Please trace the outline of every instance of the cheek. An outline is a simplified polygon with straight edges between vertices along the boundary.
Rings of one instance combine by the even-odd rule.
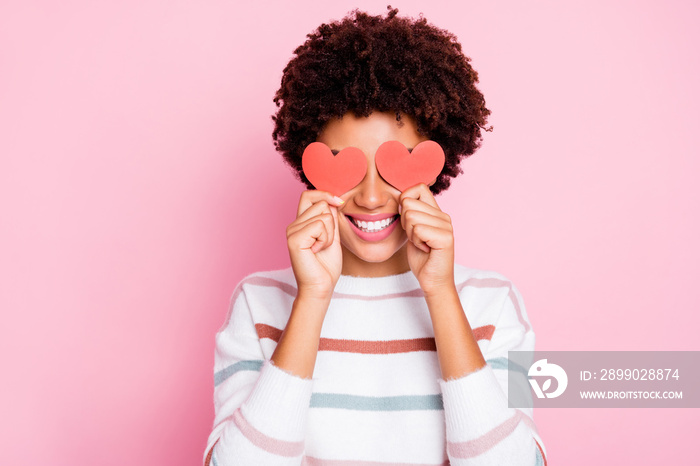
[[[404,243],[408,240],[405,230],[403,228],[400,223],[399,224],[396,229],[396,233],[397,231],[399,233],[396,235],[400,237],[400,241]]]
[[[359,241],[352,228],[352,227],[346,217],[342,219],[339,219],[339,227],[338,229],[340,237],[340,241],[343,246],[347,246],[351,242],[354,240]]]

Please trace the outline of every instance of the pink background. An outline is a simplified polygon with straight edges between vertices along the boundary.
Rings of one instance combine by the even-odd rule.
[[[36,2],[23,0],[0,5],[0,192],[2,219],[0,231],[0,361],[2,373],[0,464],[192,465],[200,462],[213,418],[213,338],[223,321],[234,285],[249,272],[288,266],[284,228],[292,220],[301,185],[294,179],[271,143],[272,96],[292,51],[320,22],[340,17],[355,6],[380,14],[384,9],[379,2],[251,2],[209,1]],[[482,150],[463,164],[465,172],[438,201],[454,220],[459,263],[502,272],[521,289],[542,350],[698,350],[700,254],[698,130],[700,119],[699,7],[691,2],[561,2],[391,1],[403,14],[424,16],[457,35],[478,71],[496,131],[486,136]],[[696,456],[697,410],[540,410],[535,413],[552,465],[627,464],[690,464]]]

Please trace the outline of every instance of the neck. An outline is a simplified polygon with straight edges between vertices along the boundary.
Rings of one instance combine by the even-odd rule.
[[[385,261],[381,262],[368,262],[361,259],[356,256],[341,245],[343,255],[342,259],[343,261],[341,273],[343,275],[362,277],[380,277],[400,274],[410,271],[407,256],[407,244],[402,247],[391,257]]]

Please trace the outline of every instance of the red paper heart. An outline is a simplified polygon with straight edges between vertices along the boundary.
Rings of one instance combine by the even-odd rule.
[[[367,161],[365,155],[360,149],[353,147],[347,147],[334,156],[329,147],[319,142],[313,142],[307,146],[302,156],[302,166],[304,173],[313,186],[320,190],[329,192],[337,196],[342,195],[359,184],[365,176],[367,169]]]
[[[387,182],[401,191],[420,183],[428,184],[435,180],[442,170],[445,162],[444,152],[439,144],[433,141],[424,141],[415,146],[410,154],[406,148],[400,141],[386,141],[376,150],[375,163],[380,174]]]

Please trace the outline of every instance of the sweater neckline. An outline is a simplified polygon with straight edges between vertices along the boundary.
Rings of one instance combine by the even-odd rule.
[[[392,275],[377,277],[362,277],[346,275],[341,274],[335,288],[335,293],[352,294],[357,294],[373,296],[396,293],[400,293],[415,290],[420,290],[420,284],[411,270],[403,273]]]

